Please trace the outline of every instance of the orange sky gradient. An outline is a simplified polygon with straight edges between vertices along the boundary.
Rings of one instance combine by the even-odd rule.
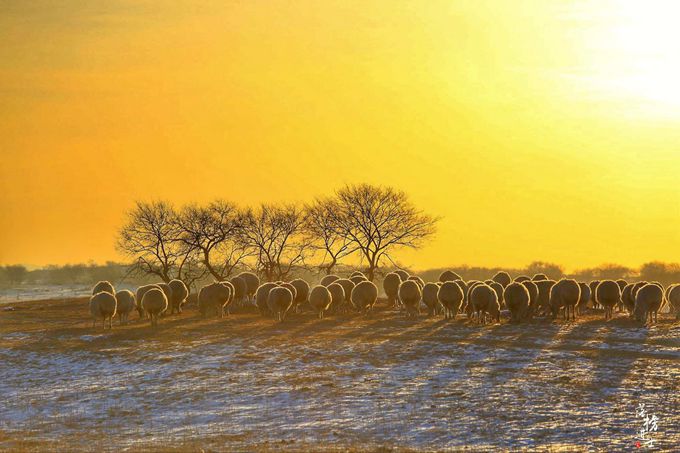
[[[453,265],[522,266],[534,260],[557,262],[572,270],[612,261],[633,267],[650,260],[680,262],[680,33],[672,19],[680,14],[680,5],[671,1],[459,1],[327,0],[177,1],[113,0],[105,2],[12,0],[0,3],[0,157],[0,263],[56,264],[123,259],[114,249],[116,233],[135,200],[167,199],[178,205],[222,198],[246,205],[269,201],[306,201],[349,183],[386,184],[405,190],[423,210],[442,217],[436,238],[420,251],[396,254],[401,263],[420,269]]]

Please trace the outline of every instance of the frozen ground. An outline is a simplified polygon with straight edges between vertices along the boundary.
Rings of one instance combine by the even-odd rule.
[[[90,295],[91,287],[82,285],[25,285],[9,288],[0,288],[0,305],[5,305],[23,301],[28,301],[52,299],[62,299],[82,297]],[[136,287],[128,284],[117,284],[116,289],[129,289],[135,291]]]
[[[72,450],[167,449],[348,449],[369,450],[381,447],[422,450],[564,449],[614,451],[632,450],[644,421],[635,414],[639,403],[658,418],[658,431],[651,434],[656,449],[672,451],[680,448],[680,324],[666,318],[652,328],[635,327],[622,318],[605,324],[601,314],[589,315],[574,323],[539,321],[524,325],[471,326],[463,319],[449,323],[436,319],[406,320],[387,310],[370,317],[341,317],[320,321],[301,313],[280,326],[251,313],[237,314],[228,319],[199,320],[192,311],[162,321],[157,330],[139,323],[105,332],[89,327],[83,301],[56,301],[13,311],[0,320],[0,447],[10,450],[54,447]]]
[[[80,285],[38,285],[31,286],[8,288],[0,288],[0,305],[4,305],[20,301],[81,297],[89,294],[90,289]]]

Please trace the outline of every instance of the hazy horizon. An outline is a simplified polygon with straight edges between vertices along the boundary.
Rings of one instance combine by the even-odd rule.
[[[420,270],[462,263],[483,266],[520,267],[537,260],[557,263],[571,270],[613,262],[634,268],[648,261],[678,262],[680,195],[678,188],[680,121],[680,34],[673,21],[680,9],[674,2],[584,1],[567,4],[558,1],[404,2],[373,1],[285,2],[134,2],[118,0],[96,5],[70,0],[58,3],[9,1],[0,6],[3,45],[0,49],[0,147],[4,161],[0,171],[0,263],[59,264],[124,259],[114,249],[116,234],[136,200],[168,200],[176,205],[222,198],[243,206],[269,202],[305,202],[351,183],[390,185],[406,191],[417,206],[441,219],[436,237],[420,250],[397,253],[399,262]]]

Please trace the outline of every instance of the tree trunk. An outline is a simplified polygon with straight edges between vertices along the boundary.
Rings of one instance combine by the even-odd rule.
[[[367,274],[366,276],[369,281],[373,282],[375,274],[375,267],[374,265],[370,265],[367,270]]]
[[[327,275],[331,275],[333,269],[337,263],[337,260],[335,256],[333,256],[333,258],[331,262],[326,268],[326,273]]]

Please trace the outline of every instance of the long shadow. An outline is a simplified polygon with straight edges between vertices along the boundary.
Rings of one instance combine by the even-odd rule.
[[[487,335],[474,340],[472,345],[485,347],[488,351],[484,357],[492,357],[481,364],[470,364],[468,378],[477,384],[471,384],[472,388],[481,387],[478,391],[491,396],[499,404],[508,404],[507,410],[499,412],[482,401],[478,404],[469,404],[468,426],[483,426],[488,424],[490,418],[498,421],[497,429],[490,433],[485,433],[491,444],[501,448],[517,447],[518,443],[510,446],[509,441],[531,430],[535,421],[542,421],[543,414],[534,414],[531,410],[532,399],[528,394],[532,388],[534,374],[530,370],[537,362],[539,358],[554,342],[561,332],[574,326],[553,322],[548,319],[535,319],[527,322],[503,324]],[[524,437],[522,446],[531,447],[531,440]],[[479,397],[470,396],[474,403]],[[452,426],[455,430],[460,427]]]
[[[337,319],[326,317],[320,320],[315,313],[309,312],[304,312],[288,315],[283,322],[277,322],[272,319],[272,324],[269,329],[271,335],[281,335],[292,339],[301,338],[312,335],[320,335],[325,333],[334,327],[343,324]]]
[[[220,340],[234,335],[234,331],[247,329],[249,335],[257,335],[262,328],[257,321],[258,315],[230,315],[223,318],[214,317],[202,318],[198,313],[186,311],[179,315],[173,315],[160,318],[157,326],[151,326],[149,320],[136,318],[132,320],[126,325],[120,326],[116,321],[112,330],[102,329],[100,323],[97,328],[92,328],[90,320],[85,320],[77,327],[71,328],[55,329],[51,331],[51,336],[62,336],[77,338],[84,335],[102,335],[106,342],[113,345],[121,341],[134,341],[164,339],[175,339],[181,342],[213,338]]]
[[[532,364],[537,357],[543,352],[545,348],[551,344],[564,327],[559,324],[542,320],[533,320],[526,322],[514,324],[509,323],[500,325],[496,333],[503,333],[510,332],[512,335],[506,337],[501,340],[492,336],[486,336],[477,340],[477,343],[482,344],[496,348],[506,350],[508,354],[519,352],[513,355],[513,367],[508,370],[503,370],[509,375],[519,374],[522,375],[525,369]]]
[[[395,314],[388,312],[374,312],[367,315],[359,314],[350,314],[347,322],[351,324],[343,334],[337,336],[338,339],[349,339],[366,341],[376,337],[391,333],[390,328],[395,329]]]
[[[452,411],[461,404],[472,410],[471,416],[483,426],[489,422],[484,408],[469,404],[481,396],[477,393],[464,393],[475,386],[468,386],[468,379],[474,379],[487,392],[500,372],[506,380],[509,373],[521,372],[521,367],[498,369],[496,359],[506,362],[502,352],[512,344],[498,341],[499,333],[504,331],[517,332],[519,326],[504,323],[481,326],[471,324],[464,318],[452,322],[441,320],[409,328],[405,333],[389,338],[389,342],[397,340],[414,346],[406,354],[388,355],[392,362],[380,374],[380,379],[386,379],[393,375],[399,376],[398,398],[407,408],[404,417],[412,416],[421,423],[434,424],[440,427],[446,424],[449,435],[466,435],[466,425],[461,422],[451,423]],[[529,362],[541,352],[538,348],[533,355],[525,352],[509,360],[516,366],[518,360]],[[425,405],[441,416],[429,419],[415,413]],[[410,361],[418,368],[405,375],[398,371],[407,367]],[[519,336],[532,336],[531,332],[521,331]],[[395,424],[401,426],[398,421],[387,428],[396,431]],[[559,326],[551,326],[550,330],[554,333],[559,330]],[[447,338],[449,331],[455,333]],[[416,412],[408,414],[409,408]]]
[[[591,353],[593,367],[591,371],[592,378],[590,384],[592,394],[600,393],[605,387],[618,390],[627,377],[633,370],[634,363],[645,353],[644,349],[650,334],[650,327],[640,325],[631,319],[616,318],[606,324],[608,328],[601,340],[597,342],[600,346],[593,349]],[[621,342],[622,332],[636,333],[635,340],[629,343]],[[638,346],[626,349],[626,344]]]
[[[374,314],[373,317],[378,319],[372,320],[368,317],[365,324],[352,331],[348,331],[343,337],[349,337],[358,341],[373,342],[380,340],[390,341],[411,339],[417,341],[430,336],[442,329],[446,327],[448,323],[442,317],[430,317],[422,316],[415,318],[407,318],[406,315],[400,312],[387,311],[380,314]]]
[[[581,321],[577,321],[569,331],[560,336],[560,343],[553,346],[558,347],[563,347],[566,349],[573,345],[577,349],[583,346],[586,342],[591,340],[598,335],[598,330],[606,326],[604,319],[597,318],[593,318]],[[568,322],[564,324],[568,326]]]

